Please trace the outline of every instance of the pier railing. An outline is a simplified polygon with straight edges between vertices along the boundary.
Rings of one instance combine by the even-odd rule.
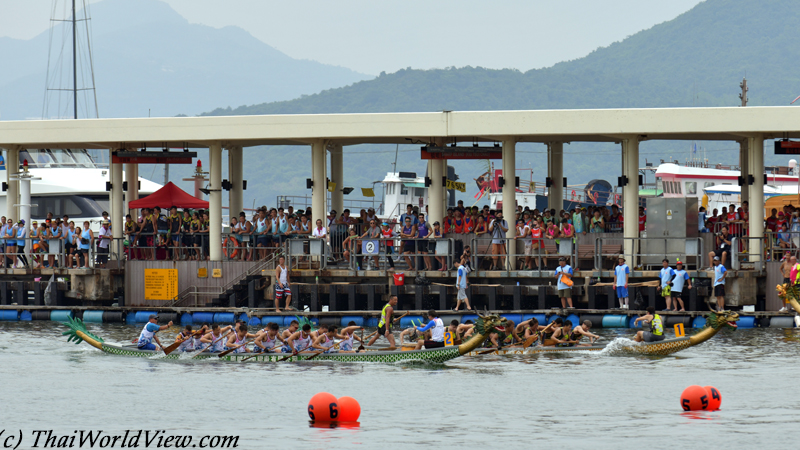
[[[578,246],[575,238],[571,237],[567,238],[549,239],[545,238],[537,239],[530,238],[531,245],[527,246],[528,239],[523,237],[495,239],[491,237],[473,237],[471,241],[471,262],[474,270],[490,270],[513,271],[518,270],[535,272],[541,278],[542,272],[551,273],[558,265],[557,261],[559,257],[565,257],[569,265],[578,268],[579,259]],[[497,247],[493,247],[493,241],[502,241]],[[495,257],[498,262],[502,267],[495,266]],[[512,260],[515,261],[516,266],[512,265]]]
[[[767,255],[764,244],[765,238],[757,237],[738,236],[731,239],[731,254],[730,258],[731,264],[731,268],[735,270],[752,269],[759,271],[766,269],[765,260]]]
[[[654,237],[644,238],[639,237],[630,238],[620,237],[600,237],[595,240],[594,265],[594,270],[612,269],[617,263],[618,255],[625,253],[626,242],[630,242],[633,250],[632,260],[626,261],[628,265],[632,267],[655,268],[661,266],[663,258],[668,259],[672,265],[680,258],[686,268],[694,268],[698,270],[703,266],[703,241],[702,237],[674,238],[658,238]]]
[[[800,231],[772,232],[765,232],[764,243],[766,247],[766,256],[768,261],[776,261],[781,260],[786,253],[796,256],[800,255]]]
[[[453,267],[454,257],[454,239],[445,237],[429,238],[384,238],[354,237],[344,242],[344,255],[351,270],[382,270],[394,269],[395,260],[391,256],[398,255],[397,261],[404,260],[408,266],[408,270],[420,270],[420,266],[432,270],[448,270]]]

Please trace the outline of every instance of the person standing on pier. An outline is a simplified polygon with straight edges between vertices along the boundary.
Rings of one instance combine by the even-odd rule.
[[[675,271],[669,266],[669,262],[666,258],[662,260],[662,268],[660,272],[660,282],[661,292],[666,302],[666,307],[665,311],[673,311],[672,304],[671,288],[673,284],[673,280],[675,277]]]
[[[392,347],[396,347],[396,343],[392,331],[392,326],[399,318],[393,318],[394,308],[397,304],[398,300],[397,296],[392,295],[387,303],[384,307],[381,313],[381,318],[379,322],[377,334],[371,338],[367,345],[370,346],[381,336],[386,337]]]
[[[491,220],[488,229],[492,237],[492,270],[501,270],[505,265],[505,251],[506,233],[508,230],[508,222],[503,219],[503,215],[501,211],[497,211],[495,219]],[[502,260],[502,265],[498,264]]]
[[[472,310],[466,292],[468,285],[468,276],[469,270],[466,264],[466,253],[461,257],[460,261],[455,263],[457,268],[457,278],[456,282],[457,292],[457,304],[453,311],[457,311],[460,309],[460,305],[463,299],[467,310]]]
[[[557,282],[558,295],[561,301],[562,308],[566,308],[573,309],[573,305],[571,295],[571,290],[572,282],[571,278],[574,273],[573,269],[566,263],[566,258],[562,256],[558,258],[559,267],[556,268],[555,275]]]
[[[151,341],[155,340],[159,347],[163,347],[155,333],[165,330],[172,326],[173,322],[171,321],[166,325],[160,327],[157,323],[158,316],[153,314],[149,316],[148,322],[144,327],[141,332],[137,342],[138,349],[143,350],[156,350],[157,347]]]
[[[290,305],[291,303],[290,277],[288,269],[285,265],[285,256],[280,256],[278,260],[278,264],[276,268],[275,279],[276,279],[275,288],[275,304],[276,312],[281,312],[280,307],[280,301],[284,296],[286,299],[284,310],[288,310],[292,309]]]
[[[671,294],[674,304],[673,310],[681,311],[681,312],[685,311],[685,306],[682,297],[682,293],[685,282],[691,291],[692,284],[687,272],[683,267],[683,264],[679,259],[676,263],[676,268],[674,272],[675,276],[671,290]],[[679,303],[681,308],[681,310],[677,309]]]
[[[714,295],[717,300],[717,311],[721,311],[724,310],[725,302],[724,295],[725,297],[725,279],[727,270],[721,262],[719,257],[715,256],[713,260],[714,278]]]
[[[628,299],[628,284],[630,269],[626,264],[624,255],[619,255],[618,264],[615,268],[614,281],[614,285],[616,288],[616,293],[619,300],[621,309],[629,309]]]

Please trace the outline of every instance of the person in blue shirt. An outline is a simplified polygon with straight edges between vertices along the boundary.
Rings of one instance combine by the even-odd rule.
[[[416,327],[417,331],[424,334],[427,330],[431,331],[430,339],[417,341],[416,350],[420,350],[423,345],[428,349],[444,347],[444,336],[445,328],[443,322],[436,314],[435,310],[429,310],[428,315],[429,323],[423,327],[421,326]]]
[[[564,283],[565,279],[571,279],[571,277],[574,273],[573,269],[566,263],[566,257],[560,257],[558,261],[559,265],[556,269],[555,276],[557,279],[557,285],[558,295],[561,301],[562,308],[567,308],[568,303],[568,308],[572,309],[573,305],[571,295],[571,285]]]
[[[671,289],[675,275],[674,270],[669,265],[669,261],[665,258],[662,262],[662,268],[660,272],[660,285],[662,294],[666,301],[666,307],[665,311],[672,311],[676,309],[672,309],[672,302]]]
[[[460,309],[460,305],[463,299],[467,310],[472,310],[466,292],[468,285],[468,276],[469,270],[465,260],[467,254],[463,254],[460,261],[455,263],[457,270],[457,275],[456,286],[458,290],[456,306],[454,310],[457,311]]]
[[[406,213],[402,214],[399,219],[401,225],[405,223],[405,219],[407,218],[411,219],[412,225],[418,225],[419,221],[418,220],[417,214],[414,213],[413,206],[412,204],[408,204]]]
[[[777,243],[780,248],[787,248],[789,249],[793,247],[791,236],[787,229],[787,225],[785,223],[781,225],[780,231],[777,234]]]
[[[717,311],[723,311],[725,306],[725,280],[727,269],[721,264],[719,256],[715,256],[713,260],[714,276],[714,295],[717,300]]]
[[[168,325],[160,326],[157,323],[157,315],[154,314],[149,316],[148,322],[144,327],[141,332],[137,342],[138,349],[143,350],[155,350],[158,348],[152,343],[153,339],[157,343],[159,348],[163,348],[159,340],[156,335],[157,332],[164,330],[172,326],[173,322],[171,320]]]
[[[679,259],[676,264],[676,268],[674,272],[675,276],[672,282],[671,292],[676,310],[679,302],[681,309],[678,311],[685,311],[685,307],[682,298],[682,292],[685,284],[690,289],[692,288],[691,281],[686,270],[684,270],[682,262]]]
[[[618,264],[615,268],[614,281],[614,285],[616,288],[616,293],[619,300],[621,309],[629,309],[628,286],[628,281],[630,272],[630,268],[625,263],[625,259],[624,255],[619,255]]]

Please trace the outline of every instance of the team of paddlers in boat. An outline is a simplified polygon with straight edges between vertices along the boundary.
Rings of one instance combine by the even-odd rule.
[[[363,332],[364,328],[351,321],[346,328],[323,324],[315,331],[308,322],[301,326],[299,321],[293,319],[288,328],[281,331],[277,323],[270,323],[254,333],[250,331],[246,323],[239,321],[234,325],[225,326],[204,324],[197,331],[189,324],[177,335],[169,347],[170,351],[191,352],[270,353],[334,352],[349,353],[365,350]],[[569,320],[558,318],[546,325],[541,325],[535,317],[517,324],[508,319],[504,331],[491,333],[485,343],[485,347],[496,348],[522,346],[567,347],[590,346],[600,337],[590,332],[593,323],[586,319],[576,326]],[[475,333],[475,325],[468,319],[464,324],[454,319],[446,326],[433,309],[427,313],[429,321],[426,325],[415,325],[400,332],[400,344],[408,349],[431,349],[458,344]],[[367,346],[371,347],[380,336],[385,337],[391,346],[381,348],[387,350],[397,349],[392,328],[403,316],[394,318],[394,308],[397,303],[397,296],[392,296],[382,310],[378,330],[371,335]],[[158,316],[152,314],[148,323],[143,328],[137,341],[137,348],[141,350],[157,350],[156,344],[164,349],[156,334],[172,326],[172,322],[162,326],[157,325]],[[637,319],[649,323],[649,331],[639,331],[635,337],[636,341],[652,342],[664,339],[661,318],[648,307],[648,314]],[[406,337],[412,342],[404,344]],[[360,344],[358,348],[354,345],[357,340]]]

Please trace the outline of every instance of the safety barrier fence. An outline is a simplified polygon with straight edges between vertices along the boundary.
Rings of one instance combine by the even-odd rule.
[[[13,245],[7,241],[0,243],[0,267],[7,269],[18,268],[97,268],[120,267],[125,259],[123,239],[103,238],[102,244],[99,238],[95,237],[83,243],[78,236],[71,244],[64,239],[44,239],[26,238],[15,242],[23,241],[25,245]]]
[[[474,237],[471,241],[471,262],[474,270],[495,270],[510,271],[519,270],[535,272],[539,277],[549,275],[558,264],[550,261],[557,261],[559,257],[565,257],[568,264],[575,266],[578,259],[576,240],[573,238],[545,239],[503,238],[497,239],[489,237]],[[516,266],[512,265],[511,259],[515,260]]]
[[[621,237],[602,237],[595,240],[594,259],[594,270],[609,270],[616,266],[620,255],[625,254],[628,247],[633,248],[633,253],[626,256],[626,262],[631,268],[640,267],[644,269],[653,269],[662,265],[662,259],[667,258],[672,266],[679,258],[683,263],[686,269],[692,268],[699,270],[703,263],[703,239],[699,237],[690,238],[627,238]]]
[[[730,260],[732,269],[736,270],[745,269],[754,269],[760,271],[766,267],[765,262],[766,255],[764,242],[766,238],[756,237],[734,237],[732,240]]]

